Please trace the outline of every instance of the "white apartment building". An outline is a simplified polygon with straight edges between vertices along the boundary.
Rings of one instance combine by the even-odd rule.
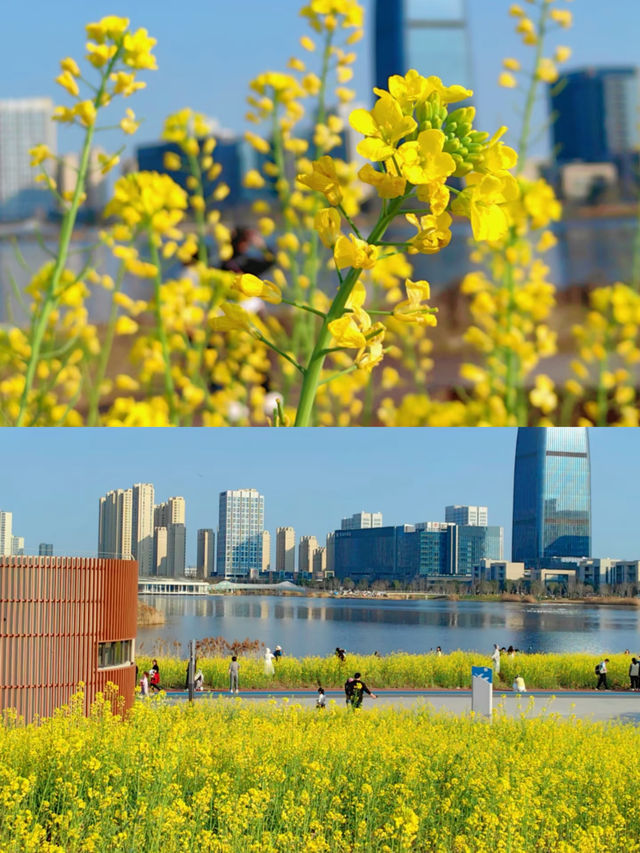
[[[23,537],[12,536],[12,548],[11,552],[13,556],[23,556],[24,554],[25,541]]]
[[[0,511],[0,556],[11,556],[12,552],[12,512]]]
[[[263,533],[264,529],[264,497],[255,489],[240,489],[221,492],[219,499],[219,520],[217,550],[217,574],[223,574],[228,579],[239,579],[250,577],[252,571],[260,572],[262,565]]]
[[[266,529],[263,532],[262,559],[262,572],[269,572],[271,569],[271,538],[270,534]]]
[[[488,508],[484,506],[450,505],[445,508],[445,522],[452,523],[463,526],[479,526],[484,527],[488,526]]]
[[[46,144],[52,152],[56,154],[56,124],[52,121],[53,101],[49,98],[0,99],[0,220],[17,220],[29,218],[40,212],[47,212],[52,209],[54,202],[51,193],[34,180],[40,170],[31,167],[30,149],[39,144]]]
[[[359,529],[378,528],[383,527],[383,520],[382,513],[378,512],[373,513],[361,511],[352,515],[351,517],[343,518],[341,524],[341,530]]]
[[[313,562],[314,554],[318,548],[318,542],[316,536],[304,536],[300,538],[298,557],[298,571],[310,573],[313,571]]]
[[[134,557],[138,560],[139,576],[147,577],[152,574],[153,564],[154,509],[154,488],[152,484],[146,483],[133,484],[132,491],[132,550]]]
[[[120,559],[129,559],[133,558],[132,537],[132,514],[133,494],[132,489],[110,491],[99,500],[99,518],[98,557]]]

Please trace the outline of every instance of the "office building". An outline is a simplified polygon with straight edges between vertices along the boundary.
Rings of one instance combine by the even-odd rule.
[[[512,559],[517,562],[523,561],[528,568],[552,568],[548,561],[562,558],[591,556],[591,494],[589,440],[587,428],[532,428],[518,428],[514,476],[512,544]]]
[[[39,543],[39,547],[38,552],[39,556],[53,556],[53,543]]]
[[[24,537],[12,536],[12,543],[11,554],[14,556],[24,556]]]
[[[84,683],[83,711],[88,712],[98,692],[106,692],[107,683],[114,684],[126,710],[133,705],[136,685],[135,650],[138,576],[136,562],[111,559],[23,556],[19,557],[0,557],[0,634],[0,714],[11,707],[29,724],[36,717],[50,717],[56,708],[68,703],[80,683]]]
[[[186,561],[186,526],[181,523],[172,523],[167,526],[167,573],[169,577],[184,577]]]
[[[154,527],[153,544],[153,568],[152,575],[160,577],[169,577],[167,559],[168,543],[167,526]]]
[[[484,559],[473,567],[473,579],[475,583],[486,581],[491,581],[498,582],[503,588],[508,580],[516,581],[524,578],[525,570],[524,563],[499,560]]]
[[[256,489],[241,489],[221,492],[219,500],[219,521],[217,551],[217,573],[222,574],[229,579],[242,579],[250,576],[252,570],[259,572],[262,565],[262,547],[264,524],[264,498]]]
[[[475,565],[486,559],[495,560],[503,560],[504,529],[498,526],[460,525],[449,522],[427,522],[414,525],[420,536],[420,556],[419,575],[424,576],[453,575],[462,576],[470,576]]]
[[[229,187],[229,193],[225,199],[215,202],[216,207],[225,207],[242,201],[245,192],[242,186],[242,177],[244,170],[242,141],[231,136],[222,137],[218,135],[212,156],[215,162],[223,168],[219,177],[212,181],[204,177],[204,196],[208,199],[222,181]],[[160,142],[155,144],[140,146],[136,150],[139,171],[154,171],[167,174],[177,183],[186,189],[190,173],[186,167],[178,171],[168,170],[164,164],[165,153],[177,153],[181,155],[184,163],[184,155],[177,144],[170,142]]]
[[[197,532],[197,572],[196,577],[201,579],[207,578],[215,573],[215,535],[213,529],[199,529]]]
[[[563,87],[549,86],[550,107],[556,117],[551,126],[556,162],[561,164],[576,161],[595,163],[623,160],[637,150],[640,142],[637,113],[638,98],[640,93],[638,69],[630,66],[576,69],[563,75]]]
[[[445,508],[445,522],[451,523],[459,525],[484,526],[488,526],[488,508],[483,506],[450,505]]]
[[[304,536],[300,539],[298,555],[298,572],[312,573],[313,569],[313,555],[318,546],[318,542],[315,536]]]
[[[53,103],[50,98],[26,98],[18,99],[0,100],[0,220],[8,221],[25,219],[50,212],[54,207],[53,195],[34,179],[40,173],[38,168],[31,167],[30,149],[40,144],[46,144],[55,155],[56,151],[56,124],[52,121]],[[52,167],[48,160],[45,166]]]
[[[370,582],[374,580],[399,580],[410,581],[418,574],[420,543],[420,535],[409,525],[402,526],[335,531],[334,543],[335,555],[335,576],[342,581],[348,577],[354,581],[363,580]]]
[[[404,75],[410,69],[415,69],[424,76],[438,76],[446,86],[456,84],[471,88],[471,64],[465,0],[375,0],[374,45],[374,68],[375,86],[384,89],[388,89],[388,78],[393,75]]]
[[[263,530],[262,557],[262,572],[269,572],[271,569],[271,538],[270,534],[267,530]]]
[[[455,574],[466,575],[472,575],[473,567],[486,559],[499,561],[503,560],[504,541],[503,528],[498,526],[457,526],[457,562]]]
[[[131,559],[133,555],[132,538],[132,513],[133,493],[131,488],[126,490],[112,490],[99,500],[99,518],[98,557],[118,559]]]
[[[12,512],[0,511],[0,557],[5,556],[11,556],[12,544]]]
[[[278,527],[276,531],[276,572],[295,573],[295,531],[293,527]]]
[[[382,512],[373,513],[361,511],[347,518],[343,518],[341,524],[341,529],[345,530],[358,529],[378,528],[382,527]]]
[[[154,502],[154,488],[152,484],[146,483],[133,484],[132,491],[132,523],[131,546],[133,555],[138,561],[140,576],[148,576],[152,573],[153,561]]]

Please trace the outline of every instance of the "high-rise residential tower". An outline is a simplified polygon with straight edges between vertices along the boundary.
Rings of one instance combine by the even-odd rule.
[[[215,571],[215,535],[213,529],[199,529],[197,532],[197,577],[203,579],[213,575]]]
[[[459,525],[472,526],[488,526],[488,507],[482,506],[450,505],[445,508],[445,522]]]
[[[146,483],[133,484],[132,491],[132,549],[133,555],[138,561],[140,576],[151,576],[153,569],[154,505],[154,488],[152,484]]]
[[[310,573],[313,571],[313,556],[318,547],[318,542],[316,536],[302,536],[299,544],[298,565],[298,571]]]
[[[132,559],[133,555],[132,540],[132,512],[133,494],[132,489],[122,490],[109,491],[99,502],[99,519],[98,556],[103,558],[120,559]]]
[[[0,556],[11,556],[12,550],[12,512],[0,511]]]
[[[185,524],[186,510],[185,499],[182,497],[171,497],[165,502],[154,506],[154,526],[158,527],[162,526],[167,527],[172,524]]]
[[[356,529],[379,528],[383,526],[382,522],[383,520],[382,513],[378,512],[371,513],[362,511],[354,514],[350,517],[343,518],[341,524],[341,529],[345,530],[352,529]]]
[[[264,498],[256,489],[241,489],[221,492],[219,502],[219,524],[217,550],[217,572],[230,579],[242,579],[249,576],[252,570],[257,572],[261,571],[264,522]]]
[[[471,88],[471,67],[466,8],[466,0],[375,0],[374,63],[375,86],[387,90],[389,77],[393,75],[404,75],[410,69],[415,69],[425,77],[436,75],[446,85],[456,84]]]
[[[38,170],[31,167],[29,149],[39,144],[45,144],[56,155],[56,124],[52,121],[53,101],[47,97],[0,100],[0,220],[16,220],[28,218],[39,212],[48,212],[52,207],[52,195],[35,181]]]
[[[525,427],[518,430],[515,461],[512,542],[512,559],[533,568],[544,567],[545,562],[564,557],[591,557],[591,497],[589,441],[587,428],[541,428]]]
[[[24,556],[24,548],[25,546],[23,537],[16,536],[12,536],[12,547],[11,554],[14,556]]]
[[[271,534],[266,530],[263,531],[262,560],[261,572],[269,572],[271,569]]]
[[[276,531],[276,572],[282,572],[293,573],[295,570],[295,531],[293,527],[278,527]]]

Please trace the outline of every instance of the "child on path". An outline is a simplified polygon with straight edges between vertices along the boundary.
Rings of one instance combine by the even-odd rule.
[[[316,708],[321,709],[326,708],[326,698],[324,688],[319,687],[317,692],[318,694],[316,700]]]

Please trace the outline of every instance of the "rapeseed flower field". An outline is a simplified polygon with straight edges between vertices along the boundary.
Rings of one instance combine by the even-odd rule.
[[[490,657],[479,653],[456,651],[442,656],[396,653],[386,656],[365,656],[348,654],[346,662],[341,662],[336,656],[299,658],[285,656],[277,661],[274,675],[265,675],[263,659],[259,655],[239,656],[241,689],[287,688],[342,687],[348,676],[359,670],[370,684],[379,688],[444,688],[471,687],[471,666],[492,666]],[[578,689],[596,687],[595,666],[605,655],[599,657],[589,654],[518,654],[514,658],[502,654],[500,674],[495,683],[510,688],[516,675],[522,675],[528,688],[553,689]],[[228,669],[230,657],[201,657],[197,663],[203,673],[205,688],[228,688]],[[187,663],[175,657],[158,656],[162,687],[184,689]],[[628,689],[630,654],[605,654],[610,660],[608,667],[609,686]],[[152,657],[140,656],[137,661],[140,673],[150,668]]]
[[[88,718],[83,715],[81,695],[51,719],[23,727],[7,716],[0,728],[0,849],[5,853],[83,853],[87,851],[214,851],[218,853],[364,853],[368,851],[433,851],[437,853],[524,853],[551,851],[562,853],[603,853],[640,850],[640,734],[635,726],[558,719],[551,715],[528,717],[526,702],[519,717],[509,719],[498,711],[492,723],[469,715],[459,717],[422,710],[414,712],[352,711],[332,702],[324,712],[296,705],[248,707],[238,699],[201,700],[192,707],[166,704],[163,699],[139,700],[126,720],[111,714],[110,700],[99,697]]]

